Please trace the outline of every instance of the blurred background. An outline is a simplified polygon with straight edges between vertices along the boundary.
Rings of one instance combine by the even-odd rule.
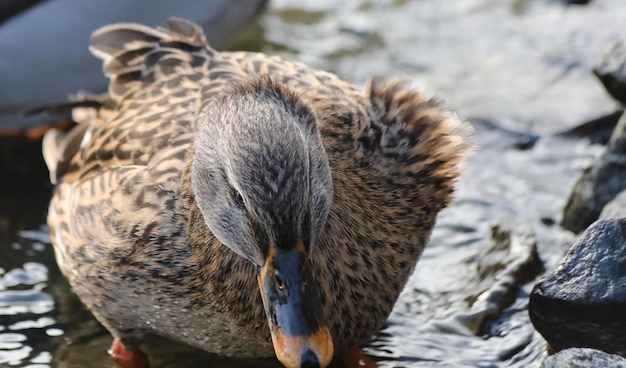
[[[443,95],[460,116],[472,122],[477,132],[473,139],[479,147],[460,180],[455,203],[441,214],[430,244],[384,329],[363,348],[382,367],[540,367],[547,345],[528,320],[528,297],[536,276],[555,267],[576,236],[560,227],[562,212],[576,179],[601,153],[623,109],[591,71],[610,44],[626,40],[626,2],[619,0],[568,1],[564,0],[274,0],[214,0],[178,2],[109,0],[93,1],[64,0],[5,2],[0,4],[0,266],[0,367],[113,367],[105,353],[112,339],[81,306],[57,268],[44,224],[52,188],[40,154],[41,136],[48,127],[69,125],[68,116],[21,117],[19,112],[30,107],[65,101],[76,91],[104,92],[106,85],[99,62],[86,49],[91,31],[110,22],[129,21],[162,26],[171,15],[187,18],[203,24],[213,45],[222,50],[248,50],[283,55],[335,73],[360,87],[368,75],[408,75],[417,85]],[[244,361],[218,358],[165,341],[154,341],[150,350],[156,357],[157,367],[199,367],[278,366],[275,361]]]

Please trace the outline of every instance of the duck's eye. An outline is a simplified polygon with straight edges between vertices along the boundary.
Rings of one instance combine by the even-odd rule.
[[[275,276],[276,284],[279,290],[283,291],[285,287],[285,285],[283,280],[276,272]]]
[[[244,208],[245,208],[245,202],[243,197],[238,191],[234,190],[233,191],[233,196],[236,204],[241,207]]]

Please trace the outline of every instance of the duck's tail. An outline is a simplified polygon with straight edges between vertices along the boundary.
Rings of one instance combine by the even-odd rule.
[[[371,150],[381,152],[385,158],[394,160],[394,166],[404,174],[417,177],[438,178],[452,186],[452,180],[459,175],[466,160],[473,152],[475,147],[468,139],[474,131],[470,124],[458,118],[456,114],[445,106],[442,99],[427,93],[422,90],[412,88],[410,80],[400,78],[389,80],[379,77],[373,77],[366,82],[365,94],[370,100],[379,117],[378,121],[363,127],[359,134],[363,136],[362,141],[369,145]]]

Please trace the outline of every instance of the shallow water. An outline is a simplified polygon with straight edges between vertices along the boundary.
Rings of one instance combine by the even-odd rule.
[[[486,0],[291,1],[275,0],[267,12],[230,47],[254,49],[286,55],[336,73],[357,84],[362,84],[368,74],[407,75],[420,85],[444,94],[461,115],[475,122],[477,150],[460,181],[455,203],[441,214],[433,238],[384,329],[363,349],[384,367],[538,367],[546,345],[527,320],[527,299],[532,282],[513,290],[512,303],[477,333],[477,324],[490,311],[485,301],[488,291],[502,276],[503,269],[530,251],[527,242],[513,241],[510,247],[497,247],[489,240],[494,225],[533,237],[547,269],[553,268],[575,237],[557,226],[570,189],[581,171],[603,150],[584,139],[569,139],[553,134],[613,111],[616,107],[590,72],[591,64],[610,39],[626,38],[626,1],[597,0],[586,6],[564,6],[560,1]],[[49,189],[41,184],[24,186],[5,178],[1,180],[4,195],[0,196],[0,367],[111,367],[105,353],[112,339],[83,309],[56,268],[44,225]],[[218,358],[160,340],[149,345],[158,367],[194,367],[277,366],[274,361],[242,361]]]

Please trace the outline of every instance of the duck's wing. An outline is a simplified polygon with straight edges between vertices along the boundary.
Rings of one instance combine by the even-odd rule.
[[[110,168],[128,165],[145,165],[157,155],[175,154],[177,149],[192,140],[192,125],[200,109],[201,90],[199,81],[206,77],[206,70],[215,53],[208,45],[199,26],[183,20],[173,19],[170,23],[170,29],[156,29],[136,24],[125,23],[106,26],[96,31],[92,36],[91,51],[103,60],[103,72],[110,78],[109,91],[109,103],[85,113],[85,107],[79,125],[66,135],[52,130],[44,142],[44,156],[51,172],[51,180],[56,181],[62,178],[66,181],[82,180],[91,175],[96,175]]]
[[[104,60],[104,71],[110,79],[109,101],[99,108],[83,111],[82,121],[67,135],[53,130],[44,139],[44,154],[54,180],[58,182],[49,210],[48,222],[60,267],[70,280],[75,288],[84,282],[81,294],[89,294],[89,277],[97,277],[104,267],[118,267],[120,262],[143,264],[146,271],[157,262],[185,261],[185,257],[173,257],[172,253],[186,248],[177,243],[184,243],[185,216],[180,199],[180,179],[188,150],[194,138],[194,125],[200,106],[207,70],[216,53],[206,43],[203,32],[195,24],[173,19],[169,29],[154,29],[134,24],[120,24],[103,27],[92,35],[92,51]],[[168,247],[157,253],[157,247]]]

